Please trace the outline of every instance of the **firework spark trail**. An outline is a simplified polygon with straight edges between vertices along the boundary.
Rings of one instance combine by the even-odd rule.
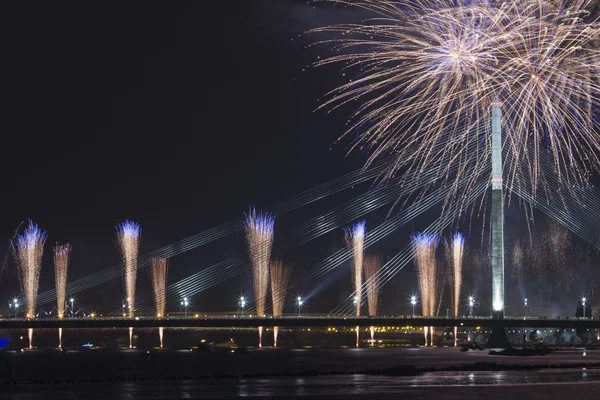
[[[270,263],[271,293],[273,305],[273,316],[277,317],[282,315],[283,308],[288,287],[289,281],[291,275],[292,267],[285,266],[281,260],[275,260]],[[277,347],[277,342],[279,327],[275,325],[274,329],[274,347]]]
[[[17,235],[16,239],[16,243],[13,247],[17,261],[18,267],[18,272],[25,295],[27,318],[35,318],[36,304],[43,253],[43,249],[47,236],[46,232],[39,229],[39,227],[30,220],[29,225],[25,230],[23,235]],[[29,348],[33,348],[33,328],[28,328]]]
[[[480,148],[474,152],[464,151],[471,139],[458,132],[462,128],[490,120],[490,105],[496,96],[503,104],[505,146],[513,156],[512,162],[504,164],[508,196],[516,186],[527,185],[533,194],[543,181],[539,158],[545,153],[550,156],[559,179],[567,185],[586,184],[591,170],[598,170],[600,143],[597,133],[598,121],[594,116],[600,106],[600,51],[594,42],[600,37],[598,15],[587,15],[586,1],[550,3],[534,0],[507,2],[438,0],[402,1],[371,0],[337,1],[347,5],[360,7],[379,17],[361,24],[337,25],[316,29],[312,32],[333,32],[340,36],[320,42],[334,46],[333,55],[322,58],[315,65],[343,64],[346,76],[353,70],[359,71],[356,78],[332,91],[323,106],[334,109],[359,100],[363,103],[354,114],[348,132],[357,135],[352,149],[371,150],[369,162],[388,154],[393,160],[387,174],[388,179],[398,172],[432,170],[438,172],[430,185],[449,184],[457,191],[469,191],[476,182],[475,178],[462,188],[454,185],[462,176],[470,176],[472,166],[490,162],[491,146],[490,134],[491,124],[480,130]],[[453,138],[454,145],[436,149],[435,144],[447,137]],[[458,164],[458,172],[450,175],[447,169]],[[448,155],[452,156],[452,163],[440,162]]]
[[[252,267],[256,312],[259,317],[265,315],[265,307],[269,278],[269,266],[274,234],[274,217],[270,214],[261,211],[257,213],[255,208],[251,208],[245,216],[246,239],[248,246],[249,254]],[[262,347],[262,327],[259,327],[259,347]]]
[[[446,242],[446,257],[447,261],[452,267],[452,271],[450,280],[452,284],[452,289],[451,293],[453,310],[453,315],[456,319],[459,314],[459,306],[461,297],[462,275],[464,248],[464,236],[459,233],[455,233],[450,242]],[[456,347],[458,343],[457,338],[458,329],[454,326],[454,346]]]
[[[23,235],[17,235],[16,240],[16,246],[13,246],[16,254],[19,275],[25,296],[26,306],[27,318],[31,318],[35,317],[36,304],[43,253],[43,249],[47,236],[46,232],[40,230],[37,224],[29,220],[29,225],[25,230]]]
[[[275,260],[270,262],[270,273],[271,287],[273,306],[273,316],[281,316],[287,292],[289,280],[291,276],[292,268],[291,266],[285,266],[281,260]]]
[[[524,273],[525,251],[521,242],[517,239],[514,244],[512,251],[512,263],[511,274],[512,278],[516,280],[520,280],[524,277]]]
[[[267,293],[269,277],[269,266],[274,234],[274,219],[269,213],[257,212],[253,207],[249,213],[245,215],[246,235],[250,259],[252,266],[254,291],[257,315],[263,316],[265,312],[265,305]]]
[[[57,305],[58,317],[62,318],[65,312],[66,296],[67,275],[71,251],[71,246],[69,243],[64,245],[58,245],[54,247],[54,259],[55,281],[57,300]]]
[[[552,297],[553,289],[562,289],[567,292],[569,292],[571,282],[573,274],[569,273],[572,266],[573,260],[567,260],[567,252],[571,254],[575,253],[569,248],[571,245],[571,238],[568,230],[555,223],[550,223],[544,232],[537,238],[533,242],[530,252],[532,259],[531,263],[533,276],[540,285],[539,290]],[[549,277],[557,285],[549,284],[546,282]]]
[[[21,226],[23,224],[23,220],[17,227],[14,232],[14,233],[9,242],[8,249],[8,250],[5,255],[4,260],[1,267],[0,268],[0,285],[2,282],[2,278],[4,270],[6,267],[9,261],[9,259],[11,255],[11,249],[14,249],[14,243],[15,241]],[[2,310],[1,314],[2,314],[7,310]]]
[[[555,223],[551,223],[550,226],[543,236],[544,247],[550,251],[546,253],[546,258],[550,267],[550,273],[557,277],[564,277],[558,281],[566,284],[566,288],[567,292],[569,288],[569,278],[571,274],[566,273],[565,268],[568,268],[567,253],[572,254],[571,243],[571,236],[568,230]]]
[[[359,317],[362,303],[362,291],[363,271],[364,245],[366,233],[366,221],[362,221],[349,228],[344,228],[345,236],[345,240],[348,248],[352,249],[352,257],[353,261],[352,266],[352,275],[355,293],[355,297],[354,301],[355,305],[355,315]],[[356,326],[356,347],[359,347],[359,326]]]
[[[415,263],[417,267],[417,272],[423,316],[435,316],[437,307],[438,283],[438,276],[436,256],[436,250],[438,242],[438,236],[426,233],[417,233],[411,237],[415,253]],[[431,339],[430,344],[433,344],[433,327],[430,327],[431,333]],[[427,338],[428,332],[424,329],[425,339],[425,344],[427,347]]]
[[[367,255],[364,260],[364,267],[365,283],[367,296],[368,310],[369,316],[376,316],[377,314],[378,303],[380,292],[380,288],[377,284],[377,280],[380,269],[383,264],[383,258],[378,255]]]
[[[165,316],[166,306],[166,286],[168,270],[168,263],[166,259],[162,258],[153,258],[151,262],[151,280],[153,293],[154,295],[156,311],[156,315],[160,318]]]
[[[141,237],[141,227],[135,222],[126,220],[125,222],[116,226],[117,232],[118,245],[121,253],[124,282],[128,305],[129,316],[132,317],[135,309],[135,295],[137,272],[137,267],[139,244]]]
[[[352,250],[352,276],[354,287],[356,293],[355,302],[355,315],[360,317],[360,312],[362,300],[362,292],[361,290],[363,278],[363,269],[364,245],[366,234],[366,221],[360,221],[351,227],[344,229],[345,235],[345,241],[348,248]]]
[[[446,257],[448,264],[450,264],[452,268],[451,280],[452,284],[452,296],[453,316],[458,318],[459,312],[459,307],[461,295],[462,277],[464,246],[464,236],[460,233],[455,233],[449,242],[446,242]]]
[[[381,267],[383,264],[383,260],[381,256],[377,255],[367,255],[364,260],[364,267],[365,283],[368,307],[368,314],[372,317],[377,315],[377,311],[380,288],[377,284],[378,275]],[[371,346],[374,346],[374,340],[375,326],[370,326]]]
[[[421,303],[423,316],[435,316],[435,311],[437,304],[437,291],[438,285],[437,280],[438,276],[436,256],[436,250],[438,242],[438,236],[426,233],[416,233],[411,238],[416,255],[414,261],[417,268],[417,273],[421,299]]]

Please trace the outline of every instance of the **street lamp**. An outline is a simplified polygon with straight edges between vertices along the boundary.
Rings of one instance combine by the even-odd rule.
[[[187,315],[187,308],[189,305],[189,303],[187,297],[184,297],[182,301],[181,300],[181,304],[184,308],[184,316],[186,319]]]
[[[246,302],[244,296],[241,296],[239,302],[239,303],[241,310],[241,316],[243,316],[244,312],[244,310]]]
[[[301,308],[303,304],[302,298],[299,295],[297,298],[298,315],[299,318],[301,314]]]
[[[18,306],[19,308],[18,300],[17,298],[13,298],[15,299],[9,301],[9,309],[12,308],[14,308],[15,312],[15,318],[17,318]]]
[[[415,310],[415,306],[417,303],[417,299],[415,295],[411,296],[412,313],[412,317],[414,318]]]
[[[74,315],[74,302],[75,300],[72,296],[69,301],[70,301],[71,305],[71,316],[73,319]]]
[[[587,317],[586,316],[585,314],[586,312],[586,298],[584,297],[583,296],[581,300],[582,302],[583,314],[583,318]]]
[[[526,297],[524,300],[525,314],[525,318],[529,317],[528,316],[528,300]]]
[[[474,316],[473,315],[473,308],[475,304],[473,296],[469,296],[468,301],[469,299],[469,305],[470,317]]]

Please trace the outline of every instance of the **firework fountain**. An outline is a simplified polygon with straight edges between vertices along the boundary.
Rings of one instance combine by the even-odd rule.
[[[452,266],[451,280],[452,286],[451,292],[453,312],[453,316],[457,318],[459,314],[459,305],[461,296],[462,274],[464,247],[464,236],[459,233],[455,233],[449,242],[446,242],[446,259],[448,264]],[[457,347],[457,328],[455,325],[454,330],[454,346]]]
[[[283,308],[287,291],[289,280],[291,275],[292,267],[285,266],[281,260],[275,260],[270,263],[271,292],[273,305],[273,317],[278,317],[282,315]],[[274,333],[274,347],[277,347],[277,342],[279,327],[275,326],[273,329]]]
[[[435,316],[437,307],[438,287],[438,279],[436,255],[436,250],[438,242],[438,236],[426,233],[419,233],[412,236],[412,243],[416,254],[415,261],[419,286],[423,316]],[[425,343],[426,347],[428,344],[428,330],[431,334],[430,346],[433,344],[434,327],[424,327]]]
[[[151,267],[150,271],[151,277],[152,288],[154,296],[156,308],[156,314],[157,318],[162,318],[165,316],[166,304],[166,286],[168,270],[168,264],[166,259],[162,258],[153,258],[151,261]],[[163,340],[164,328],[162,327],[158,327],[159,333],[160,347],[163,348]]]
[[[117,232],[118,245],[121,253],[124,282],[127,299],[127,309],[129,317],[133,317],[135,308],[135,295],[137,272],[137,263],[141,230],[140,225],[134,222],[127,220],[123,223],[116,226]],[[133,348],[133,329],[131,326],[129,329],[130,344],[129,348]]]
[[[370,317],[373,317],[377,315],[377,311],[380,287],[378,284],[378,277],[379,271],[383,263],[382,257],[375,255],[367,255],[364,260],[364,270],[366,290],[367,295],[368,311]],[[371,342],[372,347],[374,343],[374,326],[370,326]]]
[[[355,293],[354,304],[355,302],[355,315],[360,317],[360,312],[362,300],[363,261],[364,257],[364,244],[366,233],[366,221],[360,221],[351,227],[344,229],[346,245],[352,252],[352,275]],[[357,325],[356,330],[356,347],[359,347],[359,328]]]
[[[269,277],[269,265],[273,241],[274,231],[274,218],[270,213],[258,212],[252,207],[249,212],[245,216],[246,239],[248,246],[250,259],[252,267],[253,281],[256,310],[257,316],[264,316]],[[258,327],[259,337],[259,347],[262,347],[262,333],[263,327]]]
[[[46,232],[40,230],[38,226],[29,220],[29,225],[25,230],[22,236],[17,234],[16,241],[13,245],[18,266],[19,275],[25,297],[27,318],[35,318],[36,304],[43,253],[43,249],[47,236]],[[28,329],[29,343],[29,347],[32,349],[33,329]]]
[[[62,319],[65,313],[66,307],[66,288],[68,267],[71,251],[71,247],[69,243],[64,245],[58,245],[54,247],[54,258],[55,278],[55,282],[57,301],[57,308],[58,318]],[[59,348],[62,348],[62,328],[59,328]]]
[[[139,224],[127,220],[123,223],[116,226],[119,249],[121,253],[124,282],[127,299],[128,316],[133,317],[135,306],[135,295],[137,272],[137,263],[141,230]]]

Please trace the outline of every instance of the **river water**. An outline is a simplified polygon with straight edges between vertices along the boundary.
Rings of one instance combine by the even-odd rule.
[[[241,397],[250,398],[260,397],[285,398],[304,396],[315,398],[412,399],[493,399],[546,398],[561,395],[577,399],[595,398],[600,391],[600,370],[583,364],[600,362],[600,353],[577,351],[542,357],[505,357],[491,356],[484,352],[462,353],[455,349],[316,349],[297,351],[251,351],[248,355],[214,354],[196,354],[178,351],[158,353],[149,360],[136,351],[110,352],[75,352],[62,356],[55,353],[3,354],[0,359],[0,398],[21,399],[124,399],[215,399]],[[421,367],[447,367],[453,365],[472,365],[474,369],[458,372],[429,372],[414,376],[387,376],[387,368],[415,365]],[[517,365],[540,365],[538,370],[477,371],[477,362]],[[569,364],[569,368],[544,368],[551,364],[557,366]]]
[[[568,369],[553,369],[536,371],[429,373],[416,377],[389,377],[362,375],[315,377],[248,379],[217,379],[201,381],[186,381],[116,382],[111,384],[33,385],[1,388],[0,398],[20,399],[84,399],[88,400],[105,399],[133,400],[142,399],[215,399],[240,397],[249,398],[263,397],[284,398],[307,396],[314,398],[387,398],[406,399],[417,398],[470,399],[485,395],[486,400],[494,399],[545,398],[565,394],[567,398],[596,398],[600,385],[600,370]]]

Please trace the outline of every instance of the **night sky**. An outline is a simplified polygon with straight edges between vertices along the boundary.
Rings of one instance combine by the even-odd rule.
[[[325,93],[343,81],[336,68],[311,69],[306,67],[315,60],[320,49],[305,48],[317,38],[304,34],[308,29],[336,22],[361,20],[362,14],[341,7],[290,0],[241,0],[229,1],[88,3],[84,2],[23,3],[3,4],[4,25],[3,67],[3,149],[0,162],[4,171],[0,228],[0,257],[9,252],[9,241],[20,222],[32,219],[48,232],[40,292],[54,288],[51,248],[56,242],[70,242],[73,247],[70,281],[119,263],[114,225],[128,218],[140,223],[143,230],[141,254],[241,216],[250,204],[263,208],[362,166],[359,154],[345,155],[347,142],[333,143],[344,131],[346,114],[315,111]],[[245,249],[242,233],[171,259],[169,281],[175,281]],[[322,281],[294,288],[292,294],[315,295],[307,304],[315,312],[328,312],[350,293],[349,264]],[[193,309],[208,311],[234,310],[237,295],[253,293],[247,273],[192,298]],[[341,228],[306,246],[281,254],[295,265],[292,282],[299,282],[303,271],[343,245]],[[107,311],[120,308],[123,284],[116,280],[75,296],[84,307]],[[285,229],[347,200],[367,188],[361,186],[277,220],[276,234],[285,235]],[[386,312],[405,311],[407,298],[416,288],[412,265],[395,280],[396,290],[384,288]],[[14,264],[10,257],[1,275],[0,298],[3,302],[20,292]],[[407,244],[410,226],[374,248],[388,258]],[[150,304],[147,274],[144,270],[138,275],[140,302]],[[377,225],[385,216],[387,209],[373,216]]]

